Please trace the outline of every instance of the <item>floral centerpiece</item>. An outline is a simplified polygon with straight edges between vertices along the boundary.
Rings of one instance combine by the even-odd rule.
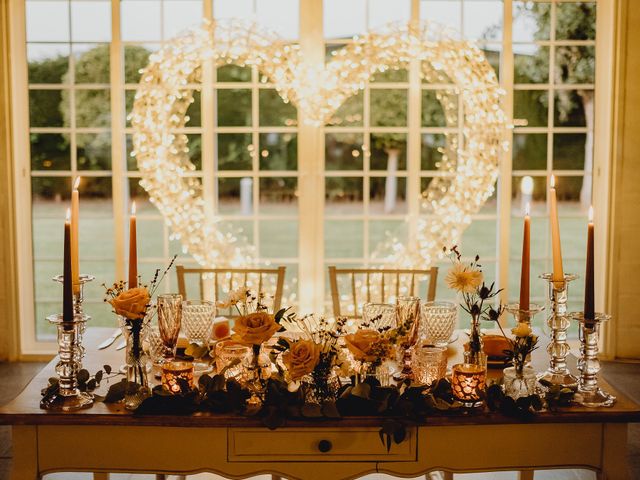
[[[495,309],[493,305],[493,300],[502,290],[496,289],[493,282],[488,287],[485,283],[481,265],[479,262],[480,258],[477,254],[472,262],[466,263],[462,262],[462,256],[457,247],[453,246],[447,253],[447,248],[443,249],[453,263],[452,267],[447,274],[445,280],[449,288],[455,290],[461,295],[463,300],[462,307],[471,317],[469,347],[465,354],[466,363],[482,363],[483,347],[480,326],[480,320],[489,320],[494,321],[498,320],[502,313],[504,308],[501,304]]]
[[[104,302],[109,303],[113,308],[113,312],[118,316],[126,341],[126,360],[127,392],[125,399],[125,407],[129,409],[135,409],[150,393],[147,376],[147,367],[142,346],[144,329],[150,321],[155,311],[152,304],[151,300],[158,287],[172,266],[176,257],[174,256],[170,263],[164,271],[157,269],[151,281],[144,285],[138,277],[138,286],[129,289],[127,282],[123,281],[114,282],[112,286],[108,288],[104,283],[105,293]]]
[[[263,376],[269,377],[269,372],[263,372],[260,360],[260,355],[263,344],[271,339],[276,332],[282,328],[279,323],[288,309],[284,308],[274,314],[269,312],[265,302],[265,296],[263,292],[256,295],[252,290],[245,286],[230,292],[226,301],[217,302],[218,308],[235,308],[239,313],[234,322],[232,339],[252,348],[252,358],[246,369],[246,383],[251,386],[259,398],[264,385]]]
[[[341,373],[349,372],[349,363],[339,342],[346,324],[346,318],[339,318],[335,320],[328,320],[321,316],[307,315],[300,318],[292,316],[281,322],[287,333],[294,335],[294,339],[285,334],[279,339],[274,349],[275,355],[281,355],[282,363],[286,369],[284,373],[286,379],[292,383],[302,384],[305,392],[305,396],[310,403],[317,403],[321,404],[331,400],[335,400],[340,384],[337,370]]]

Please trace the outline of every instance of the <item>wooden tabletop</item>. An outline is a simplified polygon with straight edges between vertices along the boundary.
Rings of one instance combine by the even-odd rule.
[[[41,390],[55,374],[54,369],[57,359],[54,359],[46,366],[39,373],[13,401],[0,408],[0,424],[25,425],[112,425],[145,426],[208,427],[245,427],[262,425],[259,419],[239,416],[207,413],[197,413],[189,416],[171,415],[135,415],[128,411],[120,404],[105,404],[97,401],[92,408],[71,413],[53,412],[40,409]],[[640,406],[601,379],[602,387],[617,397],[614,407],[590,409],[576,406],[557,412],[541,412],[526,423],[615,423],[640,422]],[[116,371],[124,361],[124,351],[115,351],[119,339],[107,349],[97,351],[97,346],[114,332],[111,328],[89,328],[85,335],[86,356],[83,364],[92,374],[107,363]],[[455,413],[433,415],[424,419],[424,424],[433,426],[452,425],[511,424],[523,421],[495,413],[476,412],[467,414]],[[333,420],[287,420],[286,426],[380,426],[380,417],[347,417]],[[465,335],[461,331],[458,339],[449,349],[449,366],[461,360]],[[546,370],[547,360],[546,348],[539,348],[533,354],[533,364],[537,371]],[[104,395],[109,386],[104,380],[97,393]],[[489,369],[490,376],[497,378],[502,374],[500,369]],[[150,380],[156,382],[150,374]]]

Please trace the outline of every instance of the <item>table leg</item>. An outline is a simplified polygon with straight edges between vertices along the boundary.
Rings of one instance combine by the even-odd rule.
[[[39,480],[38,464],[37,437],[37,427],[33,426],[13,426],[12,430],[13,448],[13,452],[11,476],[11,480]]]
[[[534,471],[532,470],[522,470],[518,472],[518,480],[534,480]]]
[[[110,480],[110,474],[108,473],[98,472],[94,472],[93,475],[93,480]]]
[[[598,480],[626,480],[630,479],[627,460],[627,423],[620,423],[618,424],[604,424],[603,428],[602,465],[602,471],[598,475]]]

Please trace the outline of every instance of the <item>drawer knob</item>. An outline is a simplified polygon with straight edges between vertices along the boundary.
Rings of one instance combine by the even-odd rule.
[[[319,442],[318,446],[318,450],[323,453],[327,453],[328,452],[332,449],[332,445],[331,441],[324,439]]]

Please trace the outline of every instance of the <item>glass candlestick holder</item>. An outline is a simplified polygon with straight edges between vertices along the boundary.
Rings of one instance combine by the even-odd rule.
[[[516,322],[516,326],[519,323],[526,323],[531,326],[532,321],[535,316],[539,313],[544,310],[544,306],[532,303],[531,302],[528,309],[521,309],[519,303],[512,303],[507,305],[506,305],[505,309],[513,316]]]
[[[548,282],[548,298],[550,306],[546,322],[551,338],[547,348],[550,358],[549,368],[539,376],[539,380],[552,384],[574,389],[577,388],[577,378],[571,374],[567,366],[566,358],[570,350],[567,340],[567,331],[570,325],[570,318],[567,312],[568,284],[579,277],[573,274],[565,274],[562,282],[554,281],[552,273],[546,273],[540,277]]]
[[[604,322],[610,319],[609,315],[602,313],[596,313],[594,320],[588,320],[584,318],[583,312],[575,312],[570,315],[574,320],[578,321],[580,326],[579,332],[580,344],[580,357],[578,361],[578,368],[580,372],[577,391],[573,401],[587,407],[611,407],[615,402],[617,398],[598,387],[597,375],[600,370],[600,363],[598,359],[599,345],[598,346],[600,325]]]
[[[57,393],[42,400],[40,405],[43,409],[69,412],[90,407],[93,403],[93,395],[79,390],[77,376],[80,369],[80,356],[82,337],[80,333],[84,328],[88,317],[84,315],[74,315],[73,320],[65,322],[61,313],[46,317],[48,321],[56,326],[57,330],[58,350],[59,360],[55,368],[59,380]]]
[[[79,284],[77,289],[74,289],[73,296],[73,305],[74,315],[84,315],[83,305],[84,295],[84,285],[94,280],[94,276],[86,274],[79,274]],[[85,332],[86,321],[81,327],[79,334],[81,338],[78,344],[80,358],[84,358],[86,352],[84,347],[82,344],[82,337]],[[64,282],[64,275],[56,275],[52,280],[61,284]],[[88,320],[91,317],[87,317]]]

